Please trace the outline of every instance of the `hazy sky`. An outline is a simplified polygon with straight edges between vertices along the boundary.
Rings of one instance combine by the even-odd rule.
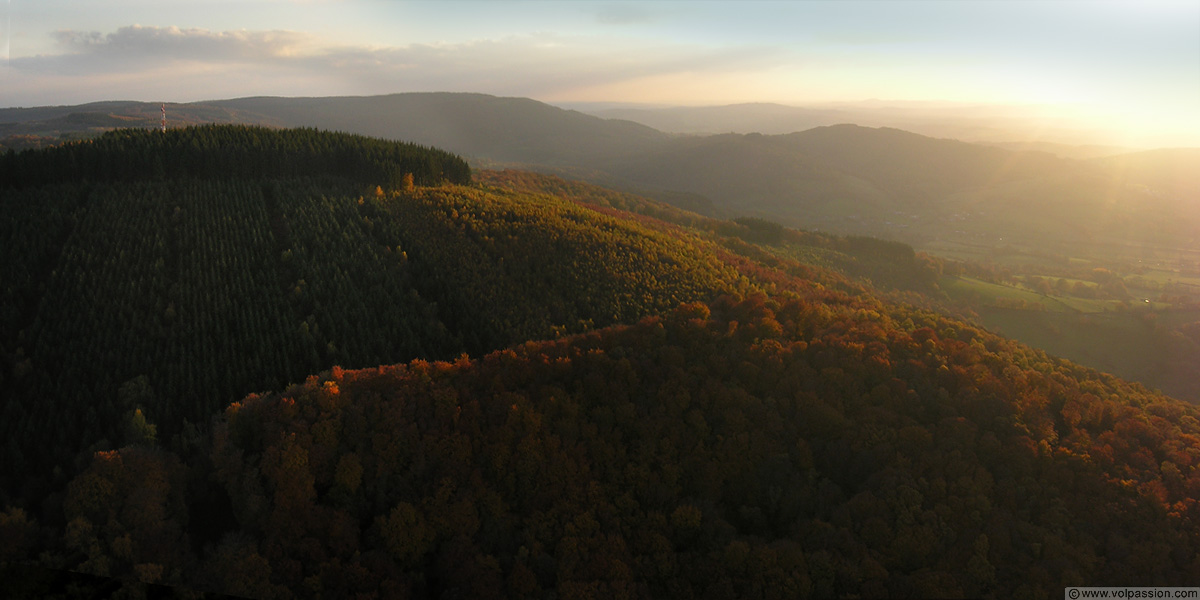
[[[364,95],[411,91],[468,91],[533,98],[553,103],[600,101],[701,105],[762,101],[796,104],[873,99],[1054,105],[1125,131],[1131,143],[1200,146],[1200,1],[938,1],[606,2],[309,0],[0,0],[4,4],[0,107],[74,103],[110,99],[178,102],[259,95],[303,96]]]

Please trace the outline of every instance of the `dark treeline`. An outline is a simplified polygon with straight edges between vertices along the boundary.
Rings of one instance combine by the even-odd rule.
[[[126,182],[149,179],[254,177],[271,178],[334,176],[396,187],[402,186],[405,174],[412,174],[416,185],[434,185],[442,182],[469,183],[471,170],[463,159],[447,152],[415,145],[310,129],[280,130],[249,126],[209,125],[160,131],[149,129],[126,129],[111,131],[97,138],[36,151],[12,152],[0,156],[0,185],[17,187],[74,181],[101,182]]]

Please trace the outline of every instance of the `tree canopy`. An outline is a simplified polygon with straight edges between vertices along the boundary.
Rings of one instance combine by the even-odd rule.
[[[902,244],[795,232],[758,218],[713,221],[630,196],[527,174],[486,175],[484,184],[455,183],[438,153],[341,135],[234,127],[175,132],[116,132],[94,143],[5,156],[0,237],[9,259],[0,263],[0,349],[5,455],[0,517],[1,558],[132,581],[184,586],[256,598],[335,597],[693,598],[698,597],[1046,597],[1069,585],[1190,585],[1200,568],[1200,409],[1048,355],[871,288],[869,277],[917,288],[940,268]],[[116,164],[155,165],[163,155],[163,176]],[[60,180],[37,172],[73,162]]]

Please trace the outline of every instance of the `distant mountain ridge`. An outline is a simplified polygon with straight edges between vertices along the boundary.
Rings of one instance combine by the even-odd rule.
[[[791,133],[821,126],[852,122],[854,118],[847,111],[836,109],[801,108],[772,103],[744,103],[719,106],[657,108],[612,108],[587,111],[591,114],[610,119],[622,119],[641,123],[665,132],[691,134],[747,133],[776,134]]]
[[[1054,119],[1031,117],[1014,108],[999,106],[976,106],[940,103],[867,101],[795,106],[773,103],[746,103],[712,106],[643,107],[638,105],[616,106],[579,106],[583,112],[606,118],[631,120],[670,133],[697,135],[731,133],[775,135],[792,133],[822,126],[850,123],[871,127],[893,127],[933,137],[958,139],[969,142],[1018,149],[1047,151],[1067,158],[1090,158],[1123,153],[1131,150],[1107,144],[1092,134]]]
[[[605,119],[527,99],[460,93],[407,93],[366,97],[294,98],[261,97],[166,105],[169,125],[209,122],[261,124],[276,127],[310,127],[396,139],[446,149],[484,167],[516,166],[558,174],[648,195],[711,216],[758,216],[801,228],[887,237],[917,244],[948,239],[955,243],[998,245],[1016,240],[1034,246],[1104,243],[1182,243],[1189,239],[1188,228],[1200,225],[1200,213],[1188,209],[1200,170],[1200,156],[1167,149],[1152,156],[1178,164],[1168,176],[1160,167],[1127,168],[1117,159],[1066,159],[1022,145],[1020,151],[923,135],[900,129],[827,123],[859,114],[848,110],[804,111],[780,105],[756,104],[656,113],[695,124],[711,118],[714,130],[732,122],[776,119],[779,131],[816,123],[820,126],[778,135],[732,133],[704,136],[672,134],[627,120]],[[0,138],[33,145],[102,131],[115,125],[156,127],[160,116],[157,103],[109,102],[71,107],[0,109]],[[900,113],[920,116],[920,108],[901,106]],[[633,116],[611,110],[600,114]]]
[[[207,122],[256,124],[279,127],[310,127],[394,139],[439,147],[474,159],[559,166],[579,166],[601,161],[625,152],[643,150],[669,140],[668,135],[645,126],[625,121],[606,120],[527,99],[463,93],[407,93],[382,96],[301,98],[259,97],[166,105],[169,126]],[[0,135],[47,133],[72,134],[113,126],[111,120],[124,120],[123,126],[156,127],[160,118],[159,104],[140,102],[103,102],[77,106],[0,109]]]
[[[286,126],[311,126],[355,133],[364,133],[387,138],[401,138],[417,143],[434,145],[472,158],[562,166],[581,166],[626,152],[642,150],[662,144],[670,137],[646,126],[624,121],[604,120],[577,112],[564,110],[526,98],[514,98],[462,93],[409,93],[368,97],[315,98],[251,98],[213,102],[214,106],[270,116]]]

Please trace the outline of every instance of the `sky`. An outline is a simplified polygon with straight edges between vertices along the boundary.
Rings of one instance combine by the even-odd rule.
[[[1200,146],[1200,0],[1080,1],[1076,0],[802,1],[570,1],[209,0],[1,0],[0,107],[78,104],[102,99],[183,102],[253,96],[315,96],[368,95],[416,91],[459,91],[528,97],[554,104],[615,102],[657,105],[715,105],[748,102],[774,102],[799,106],[868,100],[1016,106],[1049,118],[1082,121],[1111,132],[1115,143],[1137,146]]]

